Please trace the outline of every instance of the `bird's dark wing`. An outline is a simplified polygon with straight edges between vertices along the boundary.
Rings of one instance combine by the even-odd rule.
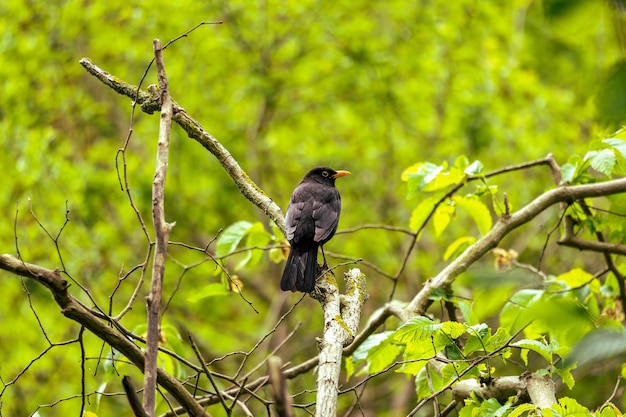
[[[314,221],[312,217],[312,213],[314,202],[314,196],[310,190],[309,184],[300,184],[294,191],[291,197],[285,219],[286,231],[286,236],[290,243],[298,245],[302,244],[301,250],[313,244],[313,239],[315,227]]]
[[[301,183],[293,192],[285,218],[286,228],[286,237],[293,244],[304,245],[301,250],[313,243],[324,244],[333,236],[337,228],[341,206],[341,201],[339,193],[335,187],[327,186],[316,183]]]
[[[291,201],[288,208],[285,218],[286,236],[287,240],[290,241],[294,240],[298,224],[302,216],[302,212],[305,205],[303,201],[297,202]]]
[[[312,216],[315,222],[315,228],[314,241],[318,243],[323,244],[329,240],[335,233],[338,225],[340,210],[341,212],[341,201],[339,193],[334,187],[327,187],[323,196],[318,195],[314,202]]]

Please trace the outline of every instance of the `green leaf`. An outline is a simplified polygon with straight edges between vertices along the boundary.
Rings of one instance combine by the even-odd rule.
[[[246,247],[264,247],[268,245],[272,239],[272,235],[264,229],[264,225],[260,222],[256,222],[246,231]],[[241,269],[245,266],[251,267],[256,265],[262,257],[264,251],[260,249],[252,249],[247,252],[248,256],[241,261],[236,267],[235,270]]]
[[[433,335],[441,329],[443,325],[440,323],[436,323],[427,317],[421,316],[416,316],[406,322],[396,330],[393,337],[396,342],[406,344],[420,341]]]
[[[452,242],[446,249],[443,256],[443,260],[446,261],[455,255],[459,253],[467,247],[475,243],[476,239],[475,237],[467,236],[459,238]]]
[[[576,364],[567,365],[562,363],[557,366],[554,371],[562,380],[566,384],[570,390],[574,387],[575,383],[575,379],[571,371],[577,368]]]
[[[561,180],[559,184],[560,185],[573,182],[574,179],[576,175],[577,170],[577,166],[570,163],[567,163],[561,166]]]
[[[432,392],[436,391],[442,388],[445,384],[445,383],[441,375],[435,370],[431,369],[428,364],[420,369],[415,378],[416,390],[417,398],[420,399],[427,397],[432,394]]]
[[[467,176],[461,171],[453,167],[450,171],[444,172],[440,172],[430,183],[426,184],[423,190],[425,192],[431,192],[444,189],[452,185],[460,184]]]
[[[458,322],[448,321],[442,323],[441,331],[448,335],[453,339],[455,339],[459,337],[467,331],[467,325]]]
[[[476,325],[479,323],[477,316],[473,309],[473,303],[463,300],[459,300],[457,303],[459,309],[466,323],[471,326]]]
[[[409,173],[406,174],[408,190],[408,199],[422,192],[426,186],[434,180],[439,174],[442,171],[446,168],[445,165],[437,165],[429,162],[425,162],[418,166],[415,172]]]
[[[476,198],[458,196],[454,196],[452,199],[457,206],[465,210],[472,218],[476,224],[481,234],[484,235],[492,228],[492,217],[490,212],[486,205]]]
[[[481,324],[474,325],[467,328],[467,332],[469,335],[464,347],[464,352],[466,356],[474,352],[479,351],[484,352],[486,348],[486,345],[491,336],[491,332],[489,327],[483,323],[479,323]]]
[[[194,295],[187,300],[193,303],[197,302],[205,298],[216,296],[221,296],[229,294],[228,289],[221,283],[213,283],[211,284],[203,285],[199,290],[195,291]]]
[[[558,400],[559,401],[550,408],[555,411],[562,417],[586,417],[591,415],[588,409],[581,405],[575,400],[571,398],[567,397],[563,397]]]
[[[353,359],[358,363],[365,360],[367,365],[360,373],[377,373],[393,363],[398,355],[401,351],[402,347],[394,343],[392,330],[371,335],[363,343],[353,354]]]
[[[346,379],[350,379],[351,377],[354,373],[356,369],[353,357],[352,356],[348,356],[343,359],[346,375]]]
[[[599,151],[590,151],[586,154],[584,159],[589,161],[592,168],[599,172],[604,174],[609,177],[611,176],[614,167],[617,159],[613,151],[609,149],[603,149]]]
[[[550,364],[552,363],[552,353],[550,347],[538,340],[522,339],[512,344],[512,346],[532,351],[537,353],[540,355]],[[523,357],[525,365],[528,365],[527,355],[524,355]]]
[[[508,417],[519,417],[523,415],[525,413],[530,413],[527,415],[529,415],[536,410],[537,410],[537,406],[533,404],[529,403],[525,403],[515,407],[511,411],[507,416]]]
[[[529,318],[528,309],[543,298],[544,292],[540,290],[528,289],[524,289],[515,293],[502,309],[500,315],[500,325],[509,331],[509,333],[514,334],[532,321],[532,317]]]
[[[420,228],[434,208],[437,202],[440,200],[441,196],[434,195],[430,197],[423,199],[413,211],[409,222],[409,226],[411,229],[416,231]]]
[[[440,236],[449,224],[455,213],[455,209],[453,205],[444,203],[437,207],[432,219],[435,232],[435,236]]]
[[[596,415],[599,417],[622,417],[623,415],[621,411],[615,405],[611,403],[607,403],[601,409],[599,414]]]
[[[622,156],[622,157],[626,158],[626,141],[616,138],[608,138],[602,141],[602,142],[610,146],[619,152]]]
[[[482,174],[484,166],[483,165],[480,161],[476,160],[473,162],[464,170],[465,174],[470,175],[474,175],[474,176]]]
[[[253,225],[253,223],[246,221],[239,221],[229,226],[222,232],[218,238],[216,246],[216,256],[221,257],[229,254],[236,249],[240,242],[245,236],[248,231]]]
[[[580,268],[575,268],[571,270],[556,277],[556,279],[563,282],[570,288],[578,288],[591,283],[594,279],[594,276]]]

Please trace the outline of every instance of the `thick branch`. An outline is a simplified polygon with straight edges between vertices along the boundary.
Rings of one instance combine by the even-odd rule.
[[[320,346],[317,386],[317,400],[316,417],[323,417],[336,416],[337,400],[343,348],[354,339],[359,323],[361,308],[366,298],[365,285],[365,277],[357,267],[345,274],[346,280],[346,295],[340,298],[337,284],[330,273],[327,273],[317,288],[321,293],[320,300],[324,313],[324,334]]]
[[[255,205],[265,212],[268,217],[276,223],[280,230],[284,232],[284,216],[282,210],[252,181],[230,153],[219,141],[203,129],[199,122],[194,119],[181,107],[174,103],[173,108],[174,114],[172,119],[185,130],[190,138],[194,139],[214,155],[235,183],[243,195]],[[84,58],[79,61],[85,69],[99,80],[119,94],[126,96],[140,104],[143,111],[150,113],[161,107],[158,98],[147,92],[139,90],[137,94],[137,87],[127,83],[120,79],[111,75],[94,64],[88,58]]]
[[[468,248],[435,277],[427,281],[423,287],[406,308],[406,315],[405,320],[416,315],[423,313],[428,303],[428,298],[432,290],[436,288],[442,288],[450,283],[460,274],[490,250],[497,246],[502,239],[512,231],[531,220],[552,205],[563,202],[572,202],[580,199],[611,195],[618,193],[626,192],[626,178],[599,183],[559,187],[548,191],[541,195],[518,211],[508,216],[501,217],[488,233]]]
[[[56,302],[62,309],[62,314],[82,325],[102,340],[121,353],[140,370],[144,370],[144,357],[140,348],[129,340],[126,336],[116,332],[112,326],[102,321],[91,311],[74,298],[68,291],[68,284],[61,276],[59,270],[51,270],[37,265],[26,263],[8,254],[0,254],[0,268],[19,276],[23,276],[34,280],[46,286],[51,292]],[[157,382],[192,416],[206,416],[205,411],[179,381],[161,369],[157,369]]]

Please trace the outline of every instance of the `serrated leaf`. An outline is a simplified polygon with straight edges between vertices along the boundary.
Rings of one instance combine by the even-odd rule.
[[[606,403],[602,408],[598,417],[622,417],[623,415],[621,411],[612,403]]]
[[[585,407],[581,405],[575,400],[571,398],[567,397],[562,397],[551,408],[558,413],[562,417],[585,417],[590,415],[589,410]]]
[[[576,381],[571,371],[576,368],[576,365],[569,365],[571,366],[557,367],[555,370],[556,374],[560,377],[570,390],[574,387]]]
[[[216,245],[216,256],[221,257],[230,253],[236,249],[240,242],[245,236],[247,232],[253,225],[253,223],[246,221],[239,221],[226,228],[219,236]]]
[[[609,149],[603,149],[599,151],[589,151],[585,156],[585,160],[589,161],[592,168],[601,173],[609,177],[610,177],[617,160],[615,155],[613,151]]]
[[[454,196],[452,199],[456,205],[468,212],[476,224],[481,234],[484,235],[492,228],[492,219],[491,214],[486,205],[476,198],[471,198],[460,196]]]
[[[476,160],[473,162],[464,170],[465,174],[470,175],[474,175],[474,176],[482,174],[484,168],[483,164],[480,161]]]
[[[476,238],[468,236],[465,236],[457,239],[448,246],[445,251],[443,256],[443,260],[446,261],[463,250],[467,247],[476,242]]]
[[[625,158],[626,158],[626,141],[616,138],[608,138],[602,141],[602,142],[609,145],[610,146],[616,150]]]
[[[526,339],[522,339],[512,344],[512,346],[529,350],[537,353],[540,355],[550,364],[552,363],[552,353],[550,347],[538,340]],[[526,354],[524,361],[526,365],[528,365],[527,356]]]
[[[441,330],[453,339],[455,339],[459,337],[466,332],[467,326],[463,324],[458,322],[447,321],[442,323],[442,327]]]
[[[396,330],[393,336],[394,340],[399,343],[411,343],[432,336],[442,328],[442,323],[437,323],[426,317],[422,316],[416,316],[407,321]]]

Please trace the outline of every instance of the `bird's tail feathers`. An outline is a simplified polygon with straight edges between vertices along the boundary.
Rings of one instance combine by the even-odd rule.
[[[283,273],[280,286],[282,291],[299,291],[309,293],[314,290],[317,273],[317,257],[318,247],[314,246],[303,252],[299,252],[293,248],[290,250]]]

